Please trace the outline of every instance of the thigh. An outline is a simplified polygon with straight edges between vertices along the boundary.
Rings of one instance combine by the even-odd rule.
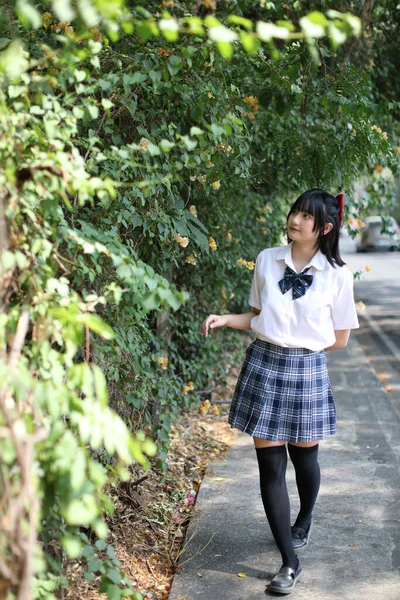
[[[312,446],[318,445],[319,441],[312,441],[310,442],[289,442],[290,445],[307,448],[310,447],[314,447]]]
[[[255,448],[269,447],[280,446],[284,445],[287,443],[284,441],[272,441],[261,438],[255,437],[253,437],[254,444]]]

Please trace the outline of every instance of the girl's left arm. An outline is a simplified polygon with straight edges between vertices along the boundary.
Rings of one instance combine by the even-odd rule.
[[[336,330],[334,331],[336,339],[336,341],[332,346],[325,348],[325,351],[327,351],[339,349],[346,347],[350,336],[351,329],[345,329],[343,330]]]

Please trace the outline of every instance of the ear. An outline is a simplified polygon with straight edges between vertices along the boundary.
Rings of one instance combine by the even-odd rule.
[[[333,224],[329,222],[324,226],[324,235],[328,234],[333,228]]]

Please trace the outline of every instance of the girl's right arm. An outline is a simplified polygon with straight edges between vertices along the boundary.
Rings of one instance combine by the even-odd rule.
[[[201,334],[208,336],[208,330],[225,326],[242,330],[249,330],[252,318],[261,312],[257,309],[253,308],[253,311],[244,314],[210,315],[206,318],[201,327]]]

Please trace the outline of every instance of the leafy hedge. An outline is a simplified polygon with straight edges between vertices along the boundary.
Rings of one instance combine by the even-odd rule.
[[[190,14],[190,3],[178,2],[174,14],[160,12],[159,2],[149,2],[146,9],[127,2],[41,2],[34,4],[21,0],[14,15],[12,3],[6,4],[0,27],[0,156],[3,169],[0,173],[0,376],[4,383],[0,396],[1,501],[5,511],[0,527],[0,581],[11,597],[28,598],[33,578],[33,598],[54,598],[59,586],[65,586],[65,558],[85,557],[89,573],[101,571],[102,589],[111,599],[135,594],[107,543],[106,514],[112,512],[106,484],[129,478],[128,467],[134,460],[149,468],[149,457],[157,455],[159,468],[164,469],[171,424],[184,408],[208,396],[214,381],[224,377],[223,352],[237,358],[241,340],[230,330],[205,340],[199,334],[200,323],[208,312],[245,311],[255,256],[264,247],[282,242],[287,204],[303,189],[317,185],[351,191],[356,179],[372,173],[369,196],[357,196],[349,206],[348,217],[380,205],[383,190],[388,193],[390,180],[382,177],[383,166],[395,171],[397,165],[396,140],[377,125],[393,123],[394,102],[376,104],[372,77],[344,59],[339,46],[361,28],[354,15],[331,12],[299,16],[293,3],[293,23],[271,5],[246,11],[246,2],[234,9],[228,2],[216,11],[213,2],[202,3],[197,14]],[[87,534],[92,530],[99,539],[93,547]]]

